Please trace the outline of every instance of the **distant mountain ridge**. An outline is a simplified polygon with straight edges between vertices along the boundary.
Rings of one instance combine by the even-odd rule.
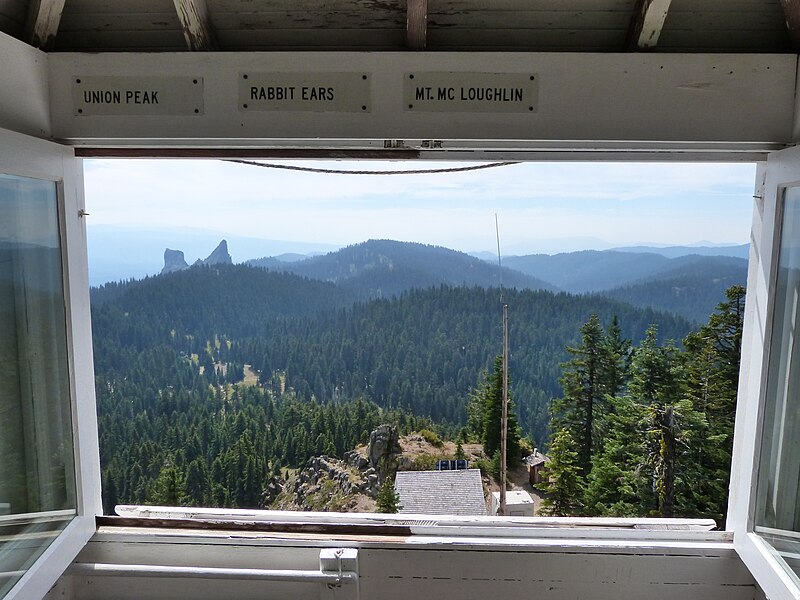
[[[634,253],[650,253],[659,254],[668,258],[676,258],[688,255],[715,256],[725,256],[741,258],[747,260],[749,257],[749,244],[743,244],[739,245],[708,245],[686,246],[663,246],[665,247],[644,245],[610,248],[611,251]]]
[[[627,302],[635,306],[645,307],[677,313],[697,323],[706,321],[713,308],[724,299],[725,290],[734,285],[746,286],[747,278],[747,262],[740,258],[720,256],[714,257],[700,257],[686,256],[671,260],[673,268],[621,287],[600,292],[604,296]]]
[[[636,306],[670,311],[696,322],[704,322],[724,296],[724,290],[733,285],[746,285],[747,261],[739,257],[722,255],[683,254],[673,258],[652,252],[633,252],[589,250],[551,255],[542,254],[504,257],[503,267],[467,254],[439,246],[389,240],[369,240],[324,255],[310,256],[294,253],[248,260],[245,264],[280,273],[288,273],[314,280],[332,283],[354,300],[396,297],[413,288],[421,289],[447,285],[561,291],[577,294],[600,294],[630,303]],[[163,274],[183,270],[189,267],[180,251],[166,249]],[[194,265],[232,264],[226,243],[224,239],[210,256]],[[732,252],[745,252],[746,246],[722,247]],[[690,247],[668,247],[669,252],[689,251]],[[715,248],[699,247],[709,252]]]
[[[351,290],[361,298],[392,297],[412,288],[430,287],[444,284],[462,286],[498,287],[502,285],[509,288],[555,290],[554,286],[542,280],[514,270],[493,265],[465,253],[438,246],[390,240],[370,240],[326,254],[291,263],[280,262],[274,257],[250,260],[247,264],[335,283]]]
[[[713,276],[715,269],[728,269],[738,267],[746,275],[747,261],[742,258],[724,255],[683,254],[674,258],[669,258],[661,254],[646,252],[598,251],[584,251],[550,255],[507,256],[502,262],[508,267],[548,282],[562,290],[574,293],[598,292],[667,276],[673,270],[682,269],[684,275],[691,271],[703,272]]]

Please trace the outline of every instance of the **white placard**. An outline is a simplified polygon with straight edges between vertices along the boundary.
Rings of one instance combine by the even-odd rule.
[[[440,72],[405,72],[403,90],[404,110],[412,112],[476,112],[507,113],[536,113],[538,106],[538,76],[533,73]]]
[[[247,72],[239,74],[239,110],[244,112],[253,111],[301,111],[324,112],[360,112],[367,113],[371,111],[371,75],[361,72],[280,73]]]
[[[72,90],[73,108],[75,116],[148,116],[167,115],[171,116],[192,115],[202,115],[204,111],[203,78],[199,77],[102,76],[75,76],[72,80]]]

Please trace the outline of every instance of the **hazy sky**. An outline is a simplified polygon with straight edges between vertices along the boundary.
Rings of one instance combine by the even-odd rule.
[[[508,254],[604,247],[587,239],[553,243],[558,238],[596,238],[612,246],[642,243],[666,244],[717,243],[746,243],[749,235],[755,166],[751,164],[611,163],[528,163],[468,173],[389,176],[324,175],[290,172],[208,160],[86,160],[86,204],[94,225],[200,228],[227,235],[344,245],[372,238],[387,238],[436,244],[466,251],[496,251],[494,214],[498,213],[503,251]],[[285,164],[342,169],[412,169],[463,166],[463,163],[419,162],[281,161]]]

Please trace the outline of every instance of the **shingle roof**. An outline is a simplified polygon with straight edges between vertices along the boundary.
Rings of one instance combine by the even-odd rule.
[[[547,456],[542,453],[538,452],[538,450],[534,450],[532,454],[524,458],[523,461],[528,467],[533,467],[544,464],[550,460],[548,456]]]
[[[476,469],[453,471],[403,471],[397,473],[395,487],[400,497],[401,513],[467,515],[487,515],[487,510],[484,498],[480,470]]]

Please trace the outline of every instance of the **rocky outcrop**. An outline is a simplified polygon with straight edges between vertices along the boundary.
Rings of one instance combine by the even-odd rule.
[[[397,459],[402,454],[402,450],[399,440],[399,434],[395,426],[388,425],[381,425],[370,434],[368,450],[368,459],[371,467],[378,470],[383,477],[388,473],[396,471],[397,467]]]
[[[271,479],[262,494],[262,507],[271,508],[297,510],[332,511],[353,510],[364,497],[375,499],[385,478],[397,469],[398,460],[402,453],[398,431],[394,426],[382,425],[371,433],[366,458],[361,452],[354,450],[346,453],[343,460],[325,456],[312,457],[298,474],[285,481],[279,476]]]
[[[198,260],[196,264],[209,265],[228,264],[232,264],[232,258],[228,251],[227,242],[224,238],[211,254],[204,260]]]
[[[174,250],[167,248],[164,253],[164,266],[160,274],[165,274],[180,271],[189,268],[183,252],[179,250]],[[204,260],[198,259],[193,266],[206,265],[233,264],[232,258],[228,250],[227,241],[223,239],[210,255]]]
[[[189,268],[188,264],[185,260],[184,253],[179,250],[174,250],[167,248],[164,253],[164,266],[161,272],[162,275],[168,273],[179,271]]]
[[[268,507],[273,504],[281,493],[283,492],[283,488],[286,481],[279,475],[271,477],[261,495],[261,506]]]
[[[302,471],[285,482],[273,477],[262,494],[262,505],[267,508],[313,511],[345,511],[356,510],[362,497],[376,498],[380,487],[379,478],[376,470],[369,467],[363,472],[344,461],[323,455],[311,458]]]

